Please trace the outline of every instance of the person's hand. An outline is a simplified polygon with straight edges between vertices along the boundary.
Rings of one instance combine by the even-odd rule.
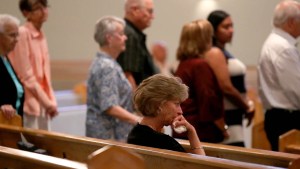
[[[225,131],[222,131],[222,133],[224,137],[224,139],[228,139],[230,136],[227,130],[223,130]]]
[[[56,116],[58,115],[57,107],[54,105],[50,105],[50,106],[46,108],[46,114],[49,115],[49,116],[51,119]]]
[[[14,116],[16,114],[16,110],[14,109],[12,105],[2,105],[0,108],[5,118],[8,118],[6,119],[11,120]]]
[[[181,133],[188,131],[192,131],[190,130],[194,128],[184,117],[184,116],[181,115],[179,116],[178,116],[173,120],[172,125],[171,125],[175,132],[176,130]]]
[[[249,127],[251,125],[255,112],[255,111],[251,112],[246,112],[245,117],[246,119],[247,117],[248,122],[246,126]]]
[[[247,126],[248,128],[251,124],[255,113],[255,106],[253,101],[251,100],[249,100],[248,103],[249,108],[246,113],[245,115],[245,119],[246,117],[248,121]]]

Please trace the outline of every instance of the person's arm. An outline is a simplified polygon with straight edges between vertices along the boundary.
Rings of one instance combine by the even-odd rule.
[[[221,50],[217,48],[214,47],[205,54],[205,58],[209,64],[216,76],[221,89],[226,97],[233,103],[242,109],[247,110],[245,111],[250,111],[247,103],[240,94],[236,88],[232,85],[225,58]]]
[[[11,63],[25,89],[29,92],[40,102],[42,106],[46,108],[46,111],[55,112],[56,112],[56,107],[49,98],[38,82],[34,74],[32,65],[31,60],[35,58],[31,58],[30,53],[30,49],[27,38],[28,39],[29,39],[28,34],[26,31],[20,29],[20,33],[18,42],[15,47],[13,51],[8,56]]]
[[[130,29],[134,29],[129,27],[132,27],[127,25],[125,29],[125,33],[127,37],[127,39],[125,43],[126,45],[126,50],[124,51],[118,56],[117,61],[119,63],[132,87],[132,88],[134,92],[137,87],[137,85],[136,80],[132,73],[136,73],[144,71],[143,70],[143,61],[141,64],[141,58],[143,55],[142,45],[138,35],[132,30]]]
[[[114,106],[110,107],[110,108],[106,110],[106,113],[110,115],[123,121],[126,121],[127,122],[135,125],[136,124],[140,121],[141,117],[138,116],[129,112],[123,108],[119,106]]]
[[[190,151],[188,152],[195,154],[205,155],[205,152],[203,147],[200,141],[196,131],[194,127],[187,121],[186,120],[183,116],[179,116],[174,119],[174,123],[172,125],[173,129],[174,128],[181,126],[185,126],[187,130],[187,136],[190,143]]]
[[[121,107],[120,100],[125,99],[131,99],[132,94],[130,86],[123,88],[126,80],[125,77],[121,78],[120,74],[123,74],[122,70],[118,68],[112,64],[107,64],[105,65],[100,65],[92,68],[92,72],[94,72],[90,78],[88,85],[92,90],[93,88],[93,93],[95,93],[99,99],[98,103],[100,108],[99,112],[103,112],[116,118],[130,123],[135,125],[140,119],[140,117],[130,112],[126,109],[131,107]],[[119,90],[130,90],[130,92],[128,91],[127,95],[120,95]],[[127,106],[132,106],[131,104]]]
[[[127,71],[126,73],[125,71],[125,75],[132,87],[133,91],[135,91],[137,87],[136,81],[135,80],[132,74],[132,73]]]

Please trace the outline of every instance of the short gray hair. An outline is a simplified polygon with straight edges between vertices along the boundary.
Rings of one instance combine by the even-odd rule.
[[[113,16],[105,16],[101,18],[96,22],[94,36],[95,41],[101,46],[107,45],[107,41],[106,36],[107,35],[114,32],[116,29],[116,23],[118,23],[124,26],[125,26],[125,22],[123,19]]]
[[[7,14],[0,14],[0,33],[4,33],[5,29],[4,31],[6,25],[11,24],[13,24],[19,26],[20,22],[19,19],[11,15]]]
[[[286,23],[289,19],[294,19],[299,18],[300,20],[300,3],[296,1],[292,0],[285,0],[281,2],[276,6],[276,7],[274,11],[273,21],[273,25],[276,27],[280,27]]]

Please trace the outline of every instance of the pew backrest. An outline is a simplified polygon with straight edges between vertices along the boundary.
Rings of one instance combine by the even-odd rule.
[[[297,165],[296,161],[300,159],[300,155],[278,152],[270,151],[266,150],[254,149],[245,148],[233,146],[218,144],[206,143],[202,143],[206,153],[209,156],[222,158],[241,161],[273,166],[288,168],[292,165]],[[177,140],[185,149],[189,149],[190,145],[188,141],[186,140]]]
[[[14,115],[12,119],[10,119],[10,120],[5,117],[4,116],[2,111],[0,109],[0,124],[12,125],[17,126],[22,126],[22,117],[19,115],[18,114]]]
[[[61,158],[87,163],[87,156],[98,149],[108,145],[117,146],[139,154],[145,159],[145,164],[147,169],[154,169],[158,168],[165,169],[187,168],[191,169],[202,168],[211,169],[216,168],[233,169],[240,168],[262,169],[269,168],[267,169],[281,168],[283,167],[278,167],[249,163],[214,157],[197,155],[154,148],[134,145],[112,141],[85,137],[78,137],[57,133],[31,129],[27,129],[19,127],[0,125],[0,145],[11,147],[16,147],[16,142],[20,140],[20,133],[23,133],[27,140],[38,147],[46,150],[50,155]]]
[[[300,154],[300,130],[294,129],[291,130],[283,134],[279,137],[279,151],[282,152],[286,152],[291,153]]]

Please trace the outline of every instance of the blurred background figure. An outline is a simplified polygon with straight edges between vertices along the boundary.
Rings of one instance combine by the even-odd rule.
[[[0,14],[0,79],[1,83],[0,88],[0,109],[6,119],[10,120],[16,113],[23,117],[24,89],[17,76],[7,57],[8,53],[13,50],[18,40],[18,28],[20,21],[16,18],[10,15],[4,14]]]
[[[134,91],[141,81],[154,74],[158,73],[153,62],[153,59],[147,48],[146,43],[147,36],[143,31],[147,28],[151,26],[152,21],[154,18],[154,7],[153,0],[125,0],[125,7],[124,5],[125,13],[125,23],[126,21],[125,33],[128,38],[126,42],[126,50],[120,54],[117,60],[121,66],[127,78],[132,86]]]
[[[265,115],[264,128],[273,151],[278,151],[279,147],[278,146],[279,136],[292,129],[296,129],[300,130],[300,92],[299,88],[300,82],[300,54],[297,48],[297,39],[300,35],[300,3],[293,0],[282,1],[276,5],[273,15],[273,27],[271,32],[265,41],[261,51],[261,54],[258,63],[258,85],[259,93],[265,109],[266,109]]]
[[[20,80],[24,87],[25,92],[24,113],[24,127],[39,129],[49,130],[49,118],[53,118],[58,114],[57,109],[57,104],[51,83],[50,65],[47,40],[45,35],[42,30],[42,27],[48,18],[48,0],[19,0],[19,7],[26,21],[19,29],[19,40],[14,49],[9,55],[9,58]]]
[[[190,152],[196,154],[206,155],[198,137],[195,129],[183,116],[183,112],[180,105],[188,96],[188,87],[182,83],[180,78],[161,74],[157,74],[145,79],[138,87],[134,95],[134,102],[137,109],[144,117],[142,118],[141,122],[136,125],[129,134],[127,142],[133,144],[152,147],[165,149],[182,152],[185,152],[184,148],[173,138],[171,136],[161,133],[163,127],[169,125],[173,128],[183,127],[182,132],[185,132],[190,143],[191,148]]]
[[[204,58],[205,52],[211,49],[213,30],[211,24],[205,20],[198,20],[188,23],[183,26],[177,51],[177,58],[180,62],[175,75],[181,78],[183,82],[189,87],[189,97],[181,104],[184,115],[188,122],[194,126],[201,141],[206,142],[218,143],[224,140],[228,135],[225,125],[224,118],[223,95],[213,70]],[[187,137],[183,134],[178,134],[173,131],[173,137],[187,139]]]
[[[155,66],[157,67],[159,72],[166,75],[170,75],[171,73],[171,71],[168,62],[168,51],[166,42],[162,41],[156,41],[152,44],[151,48],[151,52]]]
[[[95,27],[94,38],[99,46],[99,50],[90,67],[89,75],[87,83],[87,106],[86,129],[86,136],[91,137],[105,139],[114,139],[120,141],[126,141],[127,136],[134,124],[138,122],[140,118],[132,113],[133,111],[132,95],[133,93],[132,88],[122,69],[116,60],[120,53],[125,50],[125,42],[127,38],[124,32],[125,23],[124,20],[113,16],[107,16],[98,20]]]
[[[228,126],[228,132],[230,137],[226,139],[223,143],[233,145],[240,146],[244,147],[244,139],[242,121],[243,123],[243,117],[248,117],[248,127],[252,120],[254,111],[254,107],[253,102],[249,100],[249,105],[248,105],[246,93],[247,93],[245,82],[246,67],[241,61],[230,54],[225,48],[226,44],[231,42],[233,35],[234,31],[233,26],[233,22],[230,16],[227,12],[221,10],[217,10],[210,13],[208,17],[208,21],[212,24],[214,31],[213,42],[213,46],[217,47],[208,52],[206,56],[217,77],[219,84],[220,85],[225,97],[224,101],[225,113],[225,122]]]

